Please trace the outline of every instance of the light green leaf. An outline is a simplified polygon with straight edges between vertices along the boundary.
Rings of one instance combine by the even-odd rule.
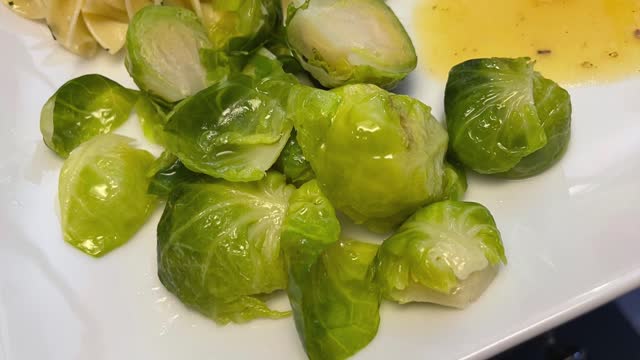
[[[205,182],[213,180],[209,176],[191,171],[186,168],[175,155],[165,151],[161,155],[153,164],[147,175],[150,177],[150,183],[148,189],[149,194],[156,195],[165,198],[170,194],[173,189],[177,188],[180,184],[187,183]]]
[[[237,51],[251,51],[261,46],[266,40],[275,27],[277,16],[277,6],[275,0],[227,0],[223,1],[209,0],[204,0],[200,2],[202,10],[202,18],[210,39],[216,49],[232,52]]]
[[[139,98],[135,106],[135,110],[144,135],[146,139],[155,144],[163,144],[163,129],[167,119],[167,115],[161,107],[153,101],[150,97],[143,93]]]
[[[290,195],[294,188],[286,184],[283,176],[273,171],[260,181],[247,183],[232,183],[216,179],[208,183],[184,183],[171,192],[158,227],[158,274],[163,285],[184,303],[221,324],[231,322],[245,322],[258,317],[277,318],[287,316],[288,312],[271,311],[258,296],[286,288],[287,280],[280,248],[280,234]]]
[[[166,147],[179,158],[191,170],[231,181],[254,181],[263,178],[266,171],[274,164],[289,138],[292,126],[284,109],[292,82],[289,77],[257,79],[241,74],[235,74],[227,80],[204,90],[180,103],[170,116],[165,128]]]
[[[287,180],[297,186],[299,186],[315,177],[315,175],[309,163],[304,156],[301,148],[296,139],[295,132],[294,131],[286,144],[274,166],[274,168],[281,172],[286,176]]]
[[[101,256],[128,241],[145,222],[156,204],[156,197],[147,194],[148,180],[146,174],[153,161],[153,156],[146,151],[133,148],[130,144],[133,140],[119,135],[108,134],[95,137],[76,148],[64,163],[59,178],[59,198],[62,227],[64,240],[91,256]]]
[[[377,251],[377,246],[353,241],[339,241],[340,227],[333,208],[321,192],[316,182],[313,180],[305,184],[292,195],[282,234],[282,244],[289,276],[288,293],[300,338],[310,359],[345,359],[354,354],[367,345],[375,336],[378,330],[380,297],[378,288],[374,282],[370,266]]]
[[[440,200],[442,195],[444,158],[447,142],[447,133],[431,114],[428,106],[407,96],[392,94],[373,85],[346,85],[328,92],[297,85],[291,92],[288,109],[297,131],[297,140],[317,177],[320,187],[335,207],[360,224],[364,223],[372,230],[382,232],[391,230],[423,205]]]
[[[442,200],[460,200],[463,198],[468,186],[467,183],[466,174],[464,168],[460,166],[454,165],[448,162],[445,162],[444,170],[443,191]]]
[[[467,279],[485,286],[475,286],[473,294],[465,294],[468,301],[477,298],[488,285],[493,276],[486,278],[485,274],[495,274],[492,268],[502,262],[506,264],[506,259],[500,233],[490,212],[483,206],[476,203],[453,201],[441,201],[421,209],[410,218],[389,238],[385,240],[380,248],[377,261],[377,275],[384,297],[403,303],[414,301],[424,301],[424,294],[440,293],[439,302],[450,306],[447,297],[454,297],[463,290]],[[483,273],[479,279],[472,278],[473,273]],[[467,306],[466,302],[458,306]]]

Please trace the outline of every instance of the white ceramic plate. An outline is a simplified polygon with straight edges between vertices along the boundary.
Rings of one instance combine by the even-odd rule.
[[[185,308],[162,287],[156,275],[155,231],[160,209],[132,241],[102,259],[92,259],[62,241],[56,207],[57,177],[62,161],[44,146],[39,130],[39,112],[46,99],[65,81],[83,74],[99,72],[127,86],[133,86],[122,64],[122,58],[102,54],[89,62],[70,54],[54,43],[45,25],[19,18],[3,6],[0,10],[0,360],[222,359],[292,359],[305,358],[291,320],[255,321],[245,325],[216,326],[213,322]],[[464,312],[430,305],[383,305],[380,330],[375,340],[355,358],[361,359],[422,358],[445,360],[485,358],[586,311],[640,285],[640,79],[636,78],[607,85],[570,88],[574,107],[572,143],[562,162],[539,177],[517,181],[494,181],[471,176],[467,199],[483,203],[492,211],[502,231],[509,262],[485,294]],[[432,106],[437,117],[442,117],[443,84],[431,82],[418,69],[401,88]],[[411,31],[411,1],[396,0],[390,2]],[[141,137],[133,119],[120,131]]]

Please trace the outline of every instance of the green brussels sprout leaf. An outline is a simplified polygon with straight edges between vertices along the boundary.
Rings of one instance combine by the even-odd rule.
[[[421,209],[410,218],[389,238],[384,241],[380,248],[377,259],[377,277],[384,296],[388,299],[402,303],[417,301],[428,301],[456,307],[464,307],[477,298],[484,291],[491,281],[500,262],[507,264],[500,233],[490,212],[480,204],[467,202],[451,201],[442,201],[430,205]]]
[[[295,131],[294,131],[288,141],[274,165],[275,169],[283,173],[286,177],[288,181],[297,186],[299,186],[316,177],[309,163],[306,159],[296,139]]]
[[[183,183],[172,191],[158,226],[158,242],[157,246],[158,274],[162,284],[188,306],[222,324],[230,322],[246,322],[256,318],[282,318],[290,313],[272,310],[260,299],[260,295],[284,289],[288,283],[280,248],[280,233],[288,205],[288,200],[294,188],[286,183],[283,175],[273,172],[258,182],[232,183],[221,180],[214,180],[208,183]]]
[[[48,100],[41,111],[40,128],[45,144],[60,156],[66,158],[72,150],[84,142],[100,134],[107,134],[118,127],[127,120],[138,96],[136,91],[125,88],[113,81],[101,75],[95,74],[89,74],[73,79],[61,86]]]
[[[74,149],[64,163],[59,178],[59,198],[62,227],[65,241],[90,255],[99,257],[128,241],[147,220],[156,203],[156,197],[146,194],[149,181],[146,174],[154,159],[152,155],[146,151],[134,148],[129,144],[134,140],[119,135],[107,134],[95,137]]]
[[[571,109],[570,98],[566,91],[533,70],[534,63],[528,58],[492,58],[469,60],[453,67],[449,75],[445,93],[445,109],[450,140],[450,149],[454,157],[466,166],[477,172],[485,174],[498,174],[509,177],[524,177],[534,175],[548,168],[560,158],[569,141]]]
[[[145,94],[143,94],[139,97],[135,106],[135,110],[141,127],[143,132],[144,137],[152,143],[157,144],[163,144],[163,129],[167,119],[167,114],[162,107],[155,102],[152,98]]]
[[[442,200],[459,200],[463,198],[468,186],[467,183],[466,173],[463,167],[454,165],[448,162],[445,162],[444,172],[443,189]]]
[[[213,178],[203,174],[193,172],[186,168],[175,155],[166,151],[152,164],[151,168],[147,174],[150,178],[150,183],[148,189],[148,193],[165,198],[179,185],[185,183],[206,182]]]
[[[377,252],[377,246],[355,241],[340,241],[340,224],[330,203],[321,192],[316,181],[312,180],[293,193],[283,227],[282,236],[282,245],[289,276],[288,292],[298,333],[310,359],[345,359],[354,354],[367,345],[375,336],[378,330],[380,297],[379,290],[373,280],[373,273],[370,266]]]
[[[253,181],[261,179],[269,168],[274,164],[289,138],[292,126],[284,109],[292,79],[286,78],[255,79],[242,74],[235,74],[227,80],[208,88],[186,99],[175,108],[164,128],[165,132],[166,148],[180,159],[185,166],[193,171],[232,181]]]
[[[200,2],[202,13],[202,19],[214,48],[228,52],[243,51],[251,51],[262,45],[273,30],[276,24],[278,8],[274,0],[228,0],[222,1],[210,0]]]
[[[335,207],[360,224],[364,223],[373,231],[386,232],[402,222],[421,206],[442,199],[444,158],[447,145],[447,133],[431,114],[429,107],[407,96],[391,94],[373,85],[356,84],[342,87],[329,92],[296,85],[291,92],[288,107],[297,132],[297,139],[318,180],[320,187]]]

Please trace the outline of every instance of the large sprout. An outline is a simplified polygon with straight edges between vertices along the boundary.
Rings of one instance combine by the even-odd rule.
[[[289,313],[271,310],[259,296],[286,288],[287,280],[280,248],[280,235],[289,199],[294,188],[286,184],[283,176],[273,171],[260,181],[244,183],[233,183],[220,180],[207,182],[182,184],[172,191],[158,227],[157,261],[159,277],[164,286],[187,305],[220,323],[245,322],[255,318],[281,318]]]
[[[413,45],[403,26],[393,12],[382,0],[308,0],[288,16],[286,30],[288,43],[302,65],[309,72],[324,86],[333,87],[353,83],[372,83],[384,88],[391,88],[416,67],[417,59]],[[289,5],[290,11],[295,6]]]
[[[554,82],[543,77],[532,69],[534,64],[529,58],[508,59],[504,58],[470,60],[455,66],[450,72],[445,94],[445,107],[452,154],[467,167],[484,174],[498,174],[508,177],[524,177],[538,174],[553,165],[562,155],[567,147],[570,138],[571,104],[569,94]]]
[[[423,205],[442,199],[444,158],[447,146],[447,133],[430,113],[430,108],[419,101],[406,96],[392,94],[374,85],[355,84],[346,86],[330,91],[317,90],[299,85],[292,90],[289,101],[289,110],[297,131],[297,139],[318,180],[320,186],[335,207],[358,223],[364,223],[374,231],[388,231],[400,223]]]

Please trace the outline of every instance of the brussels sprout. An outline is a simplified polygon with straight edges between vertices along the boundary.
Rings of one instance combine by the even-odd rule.
[[[443,187],[443,191],[442,200],[460,200],[464,195],[467,189],[467,182],[465,170],[461,167],[455,166],[450,163],[445,162],[444,172]]]
[[[461,163],[477,172],[487,174],[499,174],[509,177],[524,177],[537,174],[554,164],[562,156],[570,137],[571,106],[569,94],[552,81],[544,78],[532,69],[534,64],[529,58],[508,59],[504,58],[470,60],[455,66],[450,72],[445,93],[445,105],[451,152]]]
[[[303,67],[308,71],[323,85],[330,88],[352,83],[371,83],[388,89],[393,87],[416,67],[417,57],[411,40],[402,25],[393,12],[382,0],[307,0],[301,7],[288,15],[286,30],[288,43]]]
[[[206,71],[206,77],[209,84],[216,84],[225,80],[233,73],[240,72],[247,62],[247,57],[245,53],[237,54],[229,54],[225,51],[212,49],[201,49],[200,54],[200,59],[202,64]]]
[[[147,193],[163,197],[167,197],[179,184],[188,183],[203,182],[212,180],[212,178],[205,175],[193,172],[186,168],[175,155],[165,151],[161,155],[153,164],[147,175],[151,178]]]
[[[571,117],[572,109],[569,93],[554,82],[535,73],[533,80],[534,88],[533,92],[536,108],[546,136],[547,142],[545,146],[531,154],[524,157],[518,164],[502,175],[513,178],[519,178],[531,176],[542,172],[552,166],[561,158],[568,146],[570,138],[571,128]]]
[[[301,86],[294,87],[290,93],[289,111],[297,131],[297,139],[318,180],[320,186],[335,207],[346,214],[357,223],[365,223],[371,230],[385,232],[402,222],[420,207],[441,199],[443,186],[443,163],[447,145],[447,133],[430,113],[430,108],[418,101],[407,96],[391,94],[373,85],[356,84],[336,89],[329,92]]]
[[[380,297],[379,291],[373,280],[373,274],[369,269],[377,250],[377,246],[353,241],[339,241],[340,225],[332,205],[321,192],[316,181],[312,180],[293,193],[282,230],[282,245],[289,277],[288,292],[299,336],[310,359],[344,359],[354,354],[368,344],[375,336],[378,330]]]
[[[156,204],[156,197],[146,194],[149,181],[146,174],[154,159],[152,155],[146,151],[133,148],[130,144],[134,139],[112,134],[97,136],[74,149],[64,163],[59,178],[59,198],[62,227],[65,241],[92,256],[101,256],[128,241],[145,222]]]
[[[40,128],[45,144],[59,155],[66,158],[72,150],[84,142],[98,135],[107,133],[115,129],[127,120],[138,96],[135,91],[127,89],[115,82],[103,76],[95,74],[90,74],[73,79],[61,86],[48,100],[41,111]]]
[[[231,181],[252,181],[261,179],[269,168],[274,164],[289,138],[292,127],[284,108],[289,90],[293,81],[289,76],[255,79],[243,74],[235,74],[226,81],[208,88],[181,102],[170,116],[165,128],[164,136],[166,148],[177,156],[191,170]]]
[[[262,45],[275,27],[278,9],[275,0],[210,0],[201,2],[202,18],[215,49],[219,49],[227,51],[251,51]]]
[[[270,173],[259,182],[241,183],[231,183],[220,180],[208,183],[182,184],[172,191],[158,226],[158,242],[157,247],[158,275],[163,285],[184,303],[219,323],[244,322],[261,317],[278,319],[290,313],[271,310],[257,295],[270,293],[286,288],[287,280],[280,248],[280,234],[288,204],[288,200],[294,188],[286,184],[283,175]]]
[[[274,166],[279,171],[283,173],[290,182],[297,186],[299,186],[315,177],[315,175],[309,163],[304,156],[301,148],[296,139],[295,131],[293,131],[287,143],[281,153]]]
[[[167,115],[163,109],[148,96],[146,94],[142,94],[139,98],[135,106],[135,110],[144,135],[146,139],[155,144],[163,144],[163,132],[164,126],[167,120]]]
[[[449,306],[464,307],[481,295],[493,278],[500,262],[507,264],[500,233],[490,212],[480,204],[467,202],[451,201],[443,201],[428,206],[419,210],[400,227],[394,235],[384,241],[379,250],[377,261],[377,277],[383,294],[387,299],[403,303],[418,301],[423,302],[433,302]]]
[[[132,78],[141,89],[168,102],[174,102],[194,94],[208,86],[207,73],[200,60],[200,50],[211,48],[212,44],[209,40],[205,29],[193,12],[182,8],[166,6],[147,6],[138,11],[131,21],[127,34],[126,46],[127,50],[125,65]]]

